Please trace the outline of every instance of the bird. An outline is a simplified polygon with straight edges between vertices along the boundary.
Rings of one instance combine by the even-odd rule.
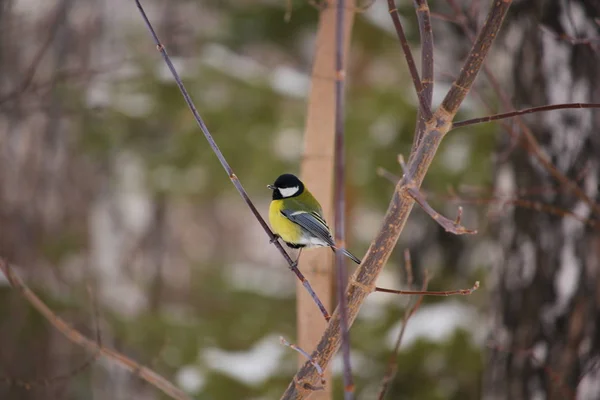
[[[296,266],[303,248],[330,247],[334,252],[339,251],[359,265],[362,261],[345,249],[336,247],[334,239],[324,218],[321,205],[310,192],[299,178],[292,174],[287,173],[279,176],[272,185],[266,186],[273,191],[269,211],[269,221],[275,235],[272,242],[280,238],[291,248],[299,249],[299,253],[295,262]]]

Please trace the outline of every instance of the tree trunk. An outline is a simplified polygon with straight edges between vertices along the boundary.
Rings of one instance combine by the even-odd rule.
[[[600,241],[599,226],[581,222],[571,216],[552,214],[546,211],[506,207],[496,228],[501,257],[495,267],[491,308],[491,330],[484,382],[484,399],[600,399]],[[572,102],[600,102],[600,57],[599,28],[600,4],[597,0],[547,1],[517,1],[507,21],[505,45],[513,67],[509,85],[513,88],[513,103],[516,108]],[[547,158],[562,173],[577,184],[593,202],[598,203],[598,183],[600,168],[600,111],[575,109],[531,115],[525,120]],[[570,190],[560,185],[533,155],[520,132],[517,148],[507,134],[501,146],[501,154],[511,153],[506,161],[498,162],[495,178],[498,195],[523,198],[549,205],[577,215],[584,220],[598,221],[600,216]],[[560,38],[561,34],[575,38],[595,38],[593,42],[580,44]],[[525,197],[521,191],[533,191],[537,188],[552,188]]]

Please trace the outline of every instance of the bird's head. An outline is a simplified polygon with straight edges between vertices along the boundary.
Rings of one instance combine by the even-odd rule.
[[[269,189],[273,190],[273,200],[275,200],[299,196],[304,190],[304,185],[295,175],[291,174],[283,174],[278,177],[272,185],[266,185]]]

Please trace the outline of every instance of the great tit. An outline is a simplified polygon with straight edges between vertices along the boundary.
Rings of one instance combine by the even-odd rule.
[[[276,179],[273,185],[267,185],[273,192],[269,210],[269,221],[276,236],[275,241],[279,236],[290,248],[299,249],[317,247],[330,247],[334,252],[338,250],[358,264],[360,264],[360,260],[345,249],[336,247],[330,230],[322,214],[322,207],[301,181],[294,174],[283,174]]]

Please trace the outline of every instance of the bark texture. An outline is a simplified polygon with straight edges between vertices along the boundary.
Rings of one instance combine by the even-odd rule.
[[[484,385],[484,399],[572,399],[591,400],[600,398],[600,240],[599,228],[578,221],[573,217],[552,215],[543,211],[505,207],[496,229],[501,254],[494,271],[494,289],[491,303],[491,346],[488,352]],[[512,68],[508,86],[512,87],[514,107],[519,108],[548,104],[600,101],[600,42],[577,44],[559,37],[590,38],[599,36],[600,3],[595,0],[551,1],[535,0],[515,3],[507,20],[504,43]],[[598,203],[598,181],[600,170],[600,112],[596,110],[564,110],[530,116],[525,120],[547,157],[558,170],[577,183],[594,202]],[[525,197],[522,191],[535,192],[526,198],[557,207],[589,220],[600,219],[588,205],[556,182],[548,171],[532,154],[524,140],[516,143],[505,134],[499,154],[511,154],[503,161],[498,163],[495,178],[498,195]]]

